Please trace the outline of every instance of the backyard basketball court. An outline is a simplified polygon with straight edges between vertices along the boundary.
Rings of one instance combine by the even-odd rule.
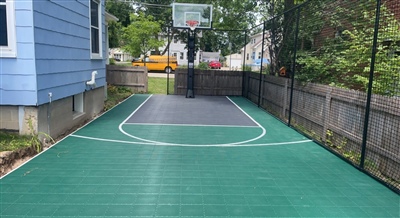
[[[1,217],[283,217],[399,217],[399,196],[395,193],[274,118],[243,97],[221,97],[199,96],[192,98],[170,95],[135,95],[64,139],[16,170],[1,179]]]

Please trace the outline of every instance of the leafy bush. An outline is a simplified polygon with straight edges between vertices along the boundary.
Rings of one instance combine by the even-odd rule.
[[[205,70],[209,69],[208,63],[206,62],[202,62],[198,64],[196,68],[201,70]]]

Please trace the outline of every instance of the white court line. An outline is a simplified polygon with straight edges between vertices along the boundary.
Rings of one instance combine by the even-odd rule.
[[[123,125],[142,125],[147,126],[145,125],[152,126],[171,126],[194,127],[221,127],[238,128],[259,128],[259,126],[244,126],[226,125],[211,125],[187,124],[172,124],[154,123],[126,123]]]
[[[118,127],[120,132],[129,137],[137,140],[149,143],[157,144],[157,145],[161,144],[166,145],[179,145],[181,144],[170,143],[145,139],[144,138],[138,137],[128,133],[123,130],[123,125],[125,125],[127,120],[137,112],[153,95],[150,95],[140,106],[127,117],[124,121],[120,123],[119,127]],[[214,144],[212,145],[219,146],[217,145],[223,146],[237,144],[242,144],[251,142],[259,139],[264,136],[265,136],[266,132],[265,128],[262,126],[257,122],[248,114],[243,110],[228,97],[226,96],[227,99],[243,113],[250,119],[260,128],[262,129],[262,133],[258,136],[254,138],[248,140],[225,144],[227,143],[221,144]],[[184,146],[187,144],[182,144],[180,145]],[[203,144],[197,144],[199,146]]]
[[[249,144],[211,144],[207,145],[207,144],[202,145],[188,144],[183,144],[163,143],[154,143],[136,142],[120,140],[107,139],[94,137],[90,137],[77,135],[69,135],[72,137],[82,138],[84,139],[100,141],[108,142],[112,142],[130,144],[148,145],[167,146],[172,146],[193,147],[250,147],[255,146],[253,147],[262,146],[283,145],[298,144],[310,142],[312,142],[312,140],[307,140],[293,141],[285,142],[269,143]]]
[[[113,109],[129,99],[135,95],[133,93],[131,96],[122,101],[116,105],[115,104],[112,108],[98,116],[93,119],[87,123],[82,126],[71,133],[67,135],[60,140],[55,143],[47,148],[47,149],[37,154],[28,160],[17,167],[10,171],[6,174],[0,177],[0,180],[18,169],[26,164],[40,155],[44,153],[64,140],[69,136],[71,136],[76,132],[80,130],[88,125],[97,119],[101,117],[109,112]]]

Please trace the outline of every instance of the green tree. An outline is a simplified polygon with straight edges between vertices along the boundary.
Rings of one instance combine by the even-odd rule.
[[[121,41],[121,37],[122,33],[121,31],[122,27],[127,27],[130,23],[130,14],[132,13],[133,9],[131,5],[129,3],[118,0],[107,0],[106,3],[106,11],[110,13],[118,18],[118,21],[116,22],[113,21],[108,24],[108,31],[109,45],[111,48],[115,48],[120,47]]]
[[[160,41],[155,36],[159,35],[161,31],[160,23],[154,20],[153,16],[147,16],[142,13],[137,14],[139,15],[132,14],[131,19],[132,23],[128,26],[122,29],[123,34],[122,35],[124,43],[123,49],[127,52],[129,52],[132,56],[137,57],[141,55],[147,56],[148,52],[152,50],[157,49],[164,45],[164,41]]]
[[[336,30],[341,30],[346,27],[342,32],[338,31],[336,37],[327,39],[323,46],[314,51],[302,51],[299,55],[298,64],[302,66],[296,79],[308,82],[314,82],[361,90],[366,90],[369,82],[369,75],[372,51],[372,44],[374,32],[375,14],[375,1],[372,0],[368,1],[364,1],[356,6],[357,10],[353,8],[345,8],[337,6],[333,8],[335,16],[340,15],[338,19],[325,24]],[[400,57],[397,52],[400,50],[400,37],[398,33],[400,27],[400,23],[388,9],[384,4],[381,7],[381,20],[378,35],[378,46],[376,52],[375,69],[373,87],[373,93],[392,96],[395,95],[400,95]]]

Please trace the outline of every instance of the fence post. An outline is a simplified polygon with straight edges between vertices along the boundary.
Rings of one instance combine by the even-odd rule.
[[[244,70],[245,72],[246,59],[246,55],[247,39],[247,30],[245,30],[244,33],[245,33],[244,42],[244,48],[243,57],[242,74],[242,96],[244,96],[245,84],[245,79],[244,81],[245,74]]]
[[[360,164],[360,168],[364,169],[365,155],[367,142],[367,138],[369,121],[369,117],[371,101],[372,90],[373,78],[375,68],[375,64],[377,45],[378,34],[380,17],[380,12],[381,0],[377,0],[376,10],[376,14],[374,32],[373,44],[372,51],[370,69],[369,79],[368,90],[365,116],[364,121],[364,125],[362,142],[361,153]]]
[[[259,86],[258,101],[258,107],[260,107],[262,91],[262,76],[263,62],[264,50],[265,40],[265,36],[266,22],[264,22],[263,25],[262,43],[262,47],[261,52],[262,52],[261,56],[260,67]]]
[[[284,89],[283,94],[284,95],[283,98],[282,112],[281,113],[282,120],[284,120],[286,115],[287,102],[288,86],[288,81],[289,80],[285,79]]]
[[[325,144],[326,142],[326,133],[328,129],[330,113],[330,107],[332,99],[332,87],[329,87],[329,88],[327,91],[325,99],[325,103],[323,117],[323,125],[322,140]]]
[[[294,79],[296,68],[297,50],[298,37],[299,29],[299,23],[300,17],[301,7],[298,7],[297,10],[296,27],[294,43],[294,50],[292,68],[291,83],[290,100],[289,111],[288,126],[292,126],[291,125],[292,105],[293,99]]]

